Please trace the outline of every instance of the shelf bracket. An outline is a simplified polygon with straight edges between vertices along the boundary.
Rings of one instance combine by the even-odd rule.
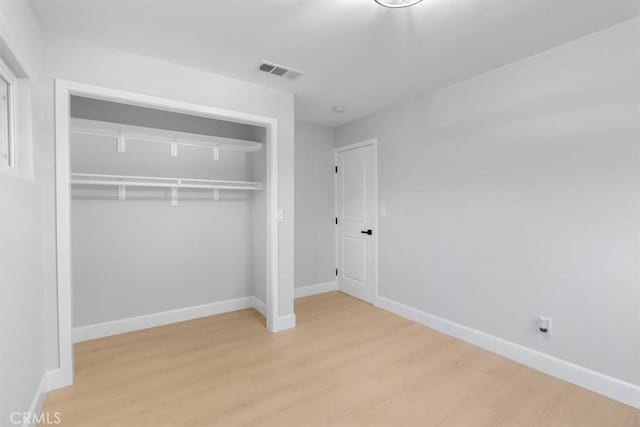
[[[178,188],[176,187],[172,187],[171,190],[171,206],[177,206],[178,204]]]
[[[171,157],[177,157],[178,153],[178,147],[177,143],[173,142],[170,145],[171,153]]]
[[[118,200],[126,200],[126,186],[122,185],[119,185],[118,188]]]
[[[218,161],[220,157],[220,151],[218,146],[214,146],[213,149],[213,159],[214,161]]]
[[[123,135],[121,131],[120,131],[117,137],[117,151],[118,153],[122,153],[126,152],[126,139]]]
[[[213,196],[214,200],[217,201],[219,200],[220,196],[220,190],[218,189],[214,189]]]

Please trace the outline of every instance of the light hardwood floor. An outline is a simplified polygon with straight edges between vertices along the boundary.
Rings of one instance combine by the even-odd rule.
[[[271,335],[265,328],[262,317],[250,309],[82,343],[75,345],[76,376],[74,386],[48,394],[44,411],[60,411],[64,426],[100,427],[104,426],[492,426],[516,427],[521,426],[640,427],[640,411],[530,369],[478,348],[406,320],[340,293],[334,292],[296,300],[297,329]]]

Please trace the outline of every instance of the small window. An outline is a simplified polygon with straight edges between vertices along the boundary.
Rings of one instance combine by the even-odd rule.
[[[7,65],[0,58],[0,166],[9,167],[14,167],[14,119],[13,97],[15,81],[15,77]]]

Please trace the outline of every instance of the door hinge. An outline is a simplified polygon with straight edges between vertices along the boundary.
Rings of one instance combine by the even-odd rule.
[[[336,267],[335,273],[337,277],[338,275],[338,269]]]
[[[335,173],[338,173],[338,166],[335,166]]]

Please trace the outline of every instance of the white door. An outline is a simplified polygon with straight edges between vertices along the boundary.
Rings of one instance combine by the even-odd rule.
[[[336,181],[337,211],[337,286],[341,291],[373,304],[375,295],[377,264],[377,243],[376,214],[377,210],[376,183],[376,148],[374,144],[364,143],[337,149],[337,177]]]

